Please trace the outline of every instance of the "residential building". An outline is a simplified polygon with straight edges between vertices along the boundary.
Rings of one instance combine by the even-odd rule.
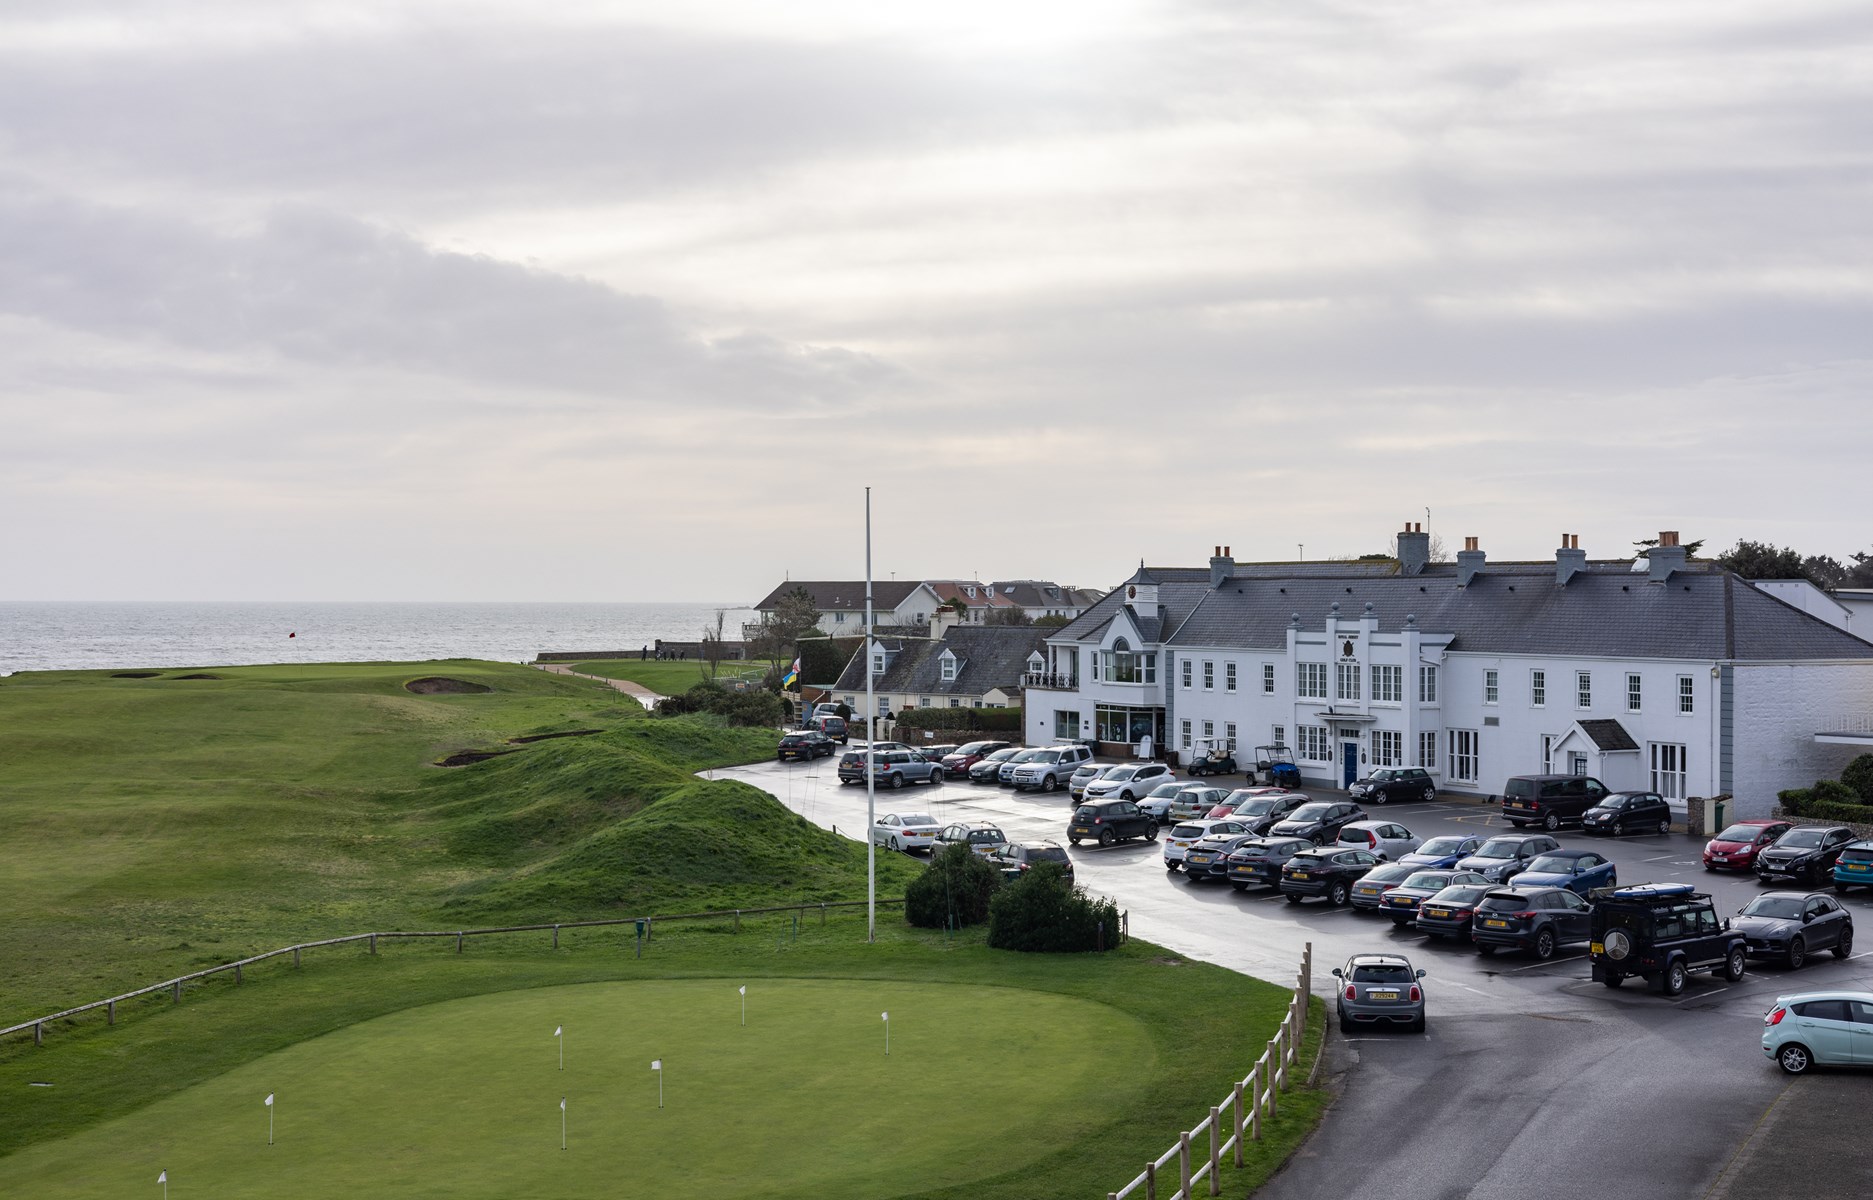
[[[866,590],[865,581],[788,581],[778,586],[754,606],[760,619],[743,627],[743,638],[756,638],[761,627],[777,610],[782,598],[796,589],[805,589],[822,615],[818,627],[834,637],[865,634]],[[919,581],[872,581],[872,604],[876,626],[925,626],[942,601],[927,583]]]
[[[950,623],[945,613],[939,616],[936,638],[876,638],[854,655],[830,692],[857,714],[865,710],[867,663],[873,672],[872,683],[877,714],[894,714],[911,708],[1000,706],[1018,704],[1024,677],[1042,664],[1044,631],[1030,626],[984,626]]]

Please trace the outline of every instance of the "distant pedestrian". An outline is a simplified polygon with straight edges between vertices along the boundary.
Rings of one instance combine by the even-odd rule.
[[[640,662],[648,658],[648,653],[649,649],[646,643],[640,651]]]

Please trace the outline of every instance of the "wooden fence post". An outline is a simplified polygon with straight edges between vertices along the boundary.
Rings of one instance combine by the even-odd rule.
[[[1262,1090],[1261,1065],[1258,1061],[1252,1068],[1250,1075],[1250,1119],[1253,1139],[1260,1141],[1262,1137]]]
[[[463,952],[464,939],[464,935],[462,932],[458,932],[457,939],[457,953],[459,954]]]
[[[107,1025],[115,1025],[115,1017],[116,1003],[114,999],[107,1003]]]
[[[820,908],[821,922],[822,927],[824,927],[826,923],[826,916],[827,906],[823,901],[818,908]]]
[[[1220,1193],[1219,1173],[1220,1157],[1220,1109],[1213,1106],[1209,1110],[1209,1195],[1217,1197]]]
[[[43,1023],[39,1022],[34,1024],[34,1040],[36,1046],[43,1046]]]
[[[554,949],[559,949],[559,944],[560,926],[556,923],[553,927],[553,938],[552,945]]]
[[[1147,1200],[1156,1200],[1156,1162],[1147,1162],[1145,1170],[1146,1192]]]
[[[172,992],[172,1002],[179,1003],[181,996],[181,981],[177,980],[173,985]]]
[[[301,966],[301,947],[295,946],[293,950],[293,965],[296,970]]]
[[[1179,1155],[1180,1189],[1179,1200],[1187,1200],[1190,1194],[1191,1179],[1190,1160],[1190,1134],[1186,1131],[1180,1132]]]
[[[741,910],[737,909],[735,913],[734,932],[739,933],[741,928]]]
[[[237,985],[243,982],[242,966],[237,962],[234,968]]]
[[[1239,1081],[1234,1085],[1232,1099],[1232,1123],[1234,1139],[1234,1165],[1241,1169],[1245,1164],[1244,1149],[1243,1084]]]
[[[369,937],[369,953],[374,956],[377,952],[376,942],[378,937],[373,932]]]

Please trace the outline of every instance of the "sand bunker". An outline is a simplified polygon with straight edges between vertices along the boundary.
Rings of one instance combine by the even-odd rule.
[[[443,767],[458,767],[470,765],[508,754],[520,753],[516,750],[462,750],[437,761],[435,765]]]
[[[407,682],[404,686],[410,692],[420,695],[479,694],[491,693],[494,689],[484,685],[446,677],[424,677]]]
[[[585,729],[579,730],[547,733],[517,737],[508,739],[509,743],[520,745],[561,738],[591,736],[604,731],[597,729]]]

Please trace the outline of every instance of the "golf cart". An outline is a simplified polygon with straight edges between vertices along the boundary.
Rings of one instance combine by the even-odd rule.
[[[1197,743],[1187,769],[1190,776],[1220,775],[1235,774],[1239,768],[1231,750],[1205,740]]]
[[[1301,783],[1301,776],[1290,751],[1284,746],[1276,745],[1257,746],[1255,769],[1263,773],[1266,784],[1288,788],[1298,788]]]

